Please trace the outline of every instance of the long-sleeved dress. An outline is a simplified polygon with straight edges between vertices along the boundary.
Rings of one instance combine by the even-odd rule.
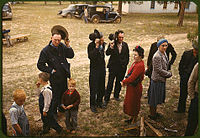
[[[124,109],[123,109],[125,114],[127,114],[131,116],[138,115],[138,114],[140,110],[140,101],[142,94],[142,81],[144,78],[145,68],[144,63],[142,60],[139,62],[134,62],[130,68],[129,67],[128,74],[129,74],[133,68],[133,71],[131,75],[127,78],[122,81],[125,84],[127,84],[127,88],[124,103]],[[135,86],[130,85],[130,83],[134,81],[139,76],[141,77],[141,81]]]

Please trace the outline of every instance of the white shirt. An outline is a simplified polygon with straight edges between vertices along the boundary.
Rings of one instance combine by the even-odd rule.
[[[43,112],[48,112],[49,111],[50,103],[51,105],[52,95],[52,91],[48,88],[46,87],[50,87],[50,88],[52,87],[48,84],[46,85],[45,86],[41,88],[41,92],[44,97],[44,105]]]
[[[117,47],[118,45],[119,55],[121,53],[122,47],[122,43],[119,44],[118,42]]]

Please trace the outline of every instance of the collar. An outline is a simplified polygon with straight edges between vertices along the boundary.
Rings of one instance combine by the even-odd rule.
[[[71,95],[74,93],[75,89],[74,89],[71,94],[70,93],[68,89],[67,93],[68,94]]]
[[[49,45],[53,47],[54,48],[58,49],[58,46],[54,46],[51,40]]]
[[[46,89],[48,88],[46,87],[52,87],[48,84],[47,84],[41,88],[41,93]]]
[[[20,106],[15,103],[17,102],[15,102],[12,104],[18,108],[23,108],[23,105]]]

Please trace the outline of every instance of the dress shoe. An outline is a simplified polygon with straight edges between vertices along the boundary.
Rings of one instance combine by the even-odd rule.
[[[113,98],[117,101],[120,101],[120,98]]]
[[[97,113],[97,109],[94,107],[92,107],[90,108],[93,113]]]
[[[108,104],[108,101],[103,101],[105,102],[101,105],[105,108],[106,108]]]

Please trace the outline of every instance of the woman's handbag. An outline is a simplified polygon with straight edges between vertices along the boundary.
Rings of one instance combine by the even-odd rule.
[[[141,75],[139,75],[134,81],[130,83],[132,86],[136,87],[137,85],[141,80]],[[127,78],[130,76],[131,76],[131,75],[133,72],[133,67],[131,71],[131,72],[124,77]]]

